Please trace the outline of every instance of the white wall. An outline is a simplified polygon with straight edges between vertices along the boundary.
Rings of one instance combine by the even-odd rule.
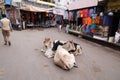
[[[72,3],[68,6],[69,10],[72,10],[85,8],[95,6],[99,5],[98,4],[98,0],[77,0],[79,1],[74,1],[76,2]]]

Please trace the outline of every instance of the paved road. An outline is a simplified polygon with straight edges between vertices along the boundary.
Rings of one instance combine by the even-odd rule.
[[[120,80],[120,52],[113,50],[108,48],[91,42],[72,35],[67,34],[63,32],[57,32],[59,31],[55,28],[47,28],[49,29],[32,30],[16,31],[12,32],[11,36],[12,46],[7,46],[3,45],[3,40],[1,33],[0,35],[0,80]],[[53,60],[53,58],[49,59],[45,57],[43,53],[39,52],[42,47],[42,43],[45,37],[49,37],[53,39],[66,40],[73,40],[81,45],[83,49],[84,54],[80,56],[76,56],[76,61],[79,67],[80,68],[74,68],[69,71],[65,71],[58,67],[54,65]]]

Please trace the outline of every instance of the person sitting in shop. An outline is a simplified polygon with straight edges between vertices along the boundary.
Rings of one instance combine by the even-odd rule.
[[[115,38],[114,43],[119,43],[120,39],[120,29],[118,29],[115,35]]]

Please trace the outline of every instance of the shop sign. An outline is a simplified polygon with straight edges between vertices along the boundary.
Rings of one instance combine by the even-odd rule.
[[[79,0],[77,1],[76,1],[70,4],[68,7],[69,10],[73,10],[86,8],[90,7],[97,6],[98,2],[98,0]]]

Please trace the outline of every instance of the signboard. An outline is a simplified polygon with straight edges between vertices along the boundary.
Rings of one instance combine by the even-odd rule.
[[[72,3],[68,6],[68,9],[71,10],[79,9],[86,8],[94,6],[97,6],[98,2],[98,0],[78,0],[80,1],[76,1]]]

